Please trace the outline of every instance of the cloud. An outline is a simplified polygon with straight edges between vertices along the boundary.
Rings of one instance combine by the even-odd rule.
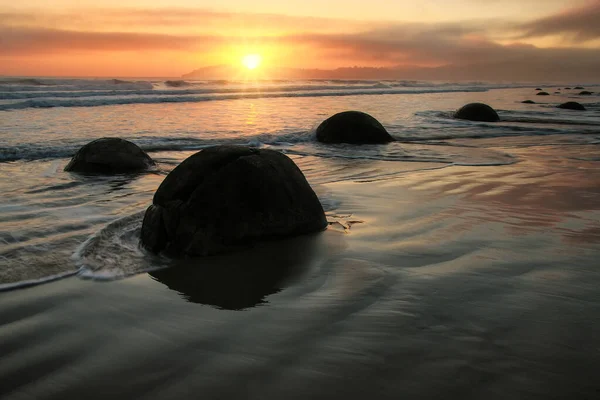
[[[360,30],[375,23],[331,18],[294,16],[259,13],[242,13],[190,8],[153,8],[149,9],[129,8],[122,9],[100,8],[58,12],[54,11],[42,12],[38,11],[20,12],[10,11],[0,12],[0,24],[5,26],[53,29],[58,27],[67,30],[118,31],[154,32],[158,30],[162,32],[202,32],[224,30],[236,31],[243,30],[288,32],[293,31],[329,32],[340,31],[350,32]]]
[[[155,63],[157,54],[167,51],[181,53],[181,60],[194,54],[194,67],[201,67],[207,59],[218,60],[217,54],[224,54],[236,46],[253,43],[276,48],[272,62],[281,66],[328,68],[355,65],[374,67],[434,67],[451,66],[458,71],[480,65],[481,77],[486,70],[494,70],[497,76],[542,76],[573,73],[568,71],[590,70],[600,65],[600,50],[593,48],[540,48],[525,42],[505,43],[521,25],[510,21],[488,20],[452,22],[435,24],[417,23],[392,23],[386,22],[355,24],[351,21],[331,20],[340,25],[331,31],[311,29],[309,25],[270,34],[244,35],[226,21],[227,17],[246,19],[257,18],[265,24],[300,24],[309,21],[316,26],[327,25],[328,19],[293,17],[281,17],[280,22],[272,15],[231,14],[197,10],[189,15],[187,11],[175,10],[140,10],[132,17],[130,30],[118,30],[112,28],[123,23],[106,17],[109,11],[60,25],[58,18],[34,14],[45,23],[23,22],[13,14],[0,14],[0,52],[3,58],[29,56],[51,56],[119,52],[134,52],[142,54],[135,59]],[[568,12],[532,22],[526,26],[531,37],[558,32],[569,32],[570,27],[580,27],[586,38],[598,37],[596,24],[581,24],[581,9],[574,9]],[[142,22],[152,20],[155,26],[170,26],[182,21],[195,21],[196,25],[217,24],[220,29],[208,29],[202,32],[152,29],[149,33]],[[82,27],[92,20],[88,18],[111,21],[98,30],[98,26]],[[591,14],[600,9],[600,0],[589,4],[585,10]],[[119,12],[113,11],[120,18],[125,17]],[[294,54],[302,54],[301,58],[294,58]],[[202,22],[194,17],[206,18]],[[558,20],[562,22],[541,22]]]
[[[7,55],[43,54],[61,52],[65,53],[78,52],[113,51],[159,51],[163,50],[186,51],[199,50],[210,45],[218,45],[222,39],[215,36],[194,36],[159,34],[118,32],[99,32],[71,31],[55,29],[19,28],[0,28],[0,53]]]
[[[532,21],[521,26],[525,32],[521,38],[529,38],[556,35],[562,35],[573,41],[586,41],[600,39],[600,0],[594,0],[583,6],[571,9],[561,13]]]

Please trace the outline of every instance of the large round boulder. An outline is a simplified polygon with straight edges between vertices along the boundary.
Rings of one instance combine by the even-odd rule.
[[[581,111],[585,111],[586,109],[583,105],[577,102],[568,102],[561,104],[556,107],[563,109],[576,110]]]
[[[118,138],[102,138],[93,141],[80,148],[65,168],[65,171],[85,173],[104,174],[127,173],[143,171],[155,165],[151,157],[135,144],[129,141]]]
[[[540,96],[547,96],[550,94],[544,91],[540,91],[542,92],[538,92],[537,95]]]
[[[486,104],[480,103],[469,103],[458,110],[454,115],[455,118],[459,119],[482,122],[496,122],[500,120],[500,119],[497,113],[493,108]]]
[[[328,226],[323,209],[316,195],[297,166],[286,155],[272,150],[228,145],[207,148],[187,158],[166,177],[154,195],[153,203],[147,210],[144,217],[141,234],[142,246],[155,253],[162,252],[171,256],[202,256],[220,253],[264,239],[285,237],[323,230]]]
[[[381,144],[395,141],[389,134],[380,122],[368,114],[357,111],[347,111],[333,115],[321,123],[316,130],[316,136],[318,141],[324,143],[374,144]]]

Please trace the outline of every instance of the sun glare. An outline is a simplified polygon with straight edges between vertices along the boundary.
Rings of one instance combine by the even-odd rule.
[[[256,54],[247,54],[249,55],[245,55],[242,59],[242,64],[247,68],[251,70],[255,69],[261,64],[262,58],[260,55]]]

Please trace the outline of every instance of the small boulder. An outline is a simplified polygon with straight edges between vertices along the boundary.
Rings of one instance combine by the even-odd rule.
[[[473,121],[482,122],[496,122],[500,120],[500,119],[497,113],[493,108],[486,104],[480,103],[470,103],[460,108],[454,115],[454,118]]]
[[[141,242],[145,248],[155,253],[162,252],[175,257],[188,256],[202,256],[220,253],[264,239],[286,237],[324,230],[327,224],[323,209],[317,197],[300,170],[291,159],[278,151],[240,146],[225,145],[207,148],[189,157],[168,174],[154,195],[153,204],[146,210],[141,231]]]
[[[584,88],[585,87],[577,86],[575,87],[574,88],[574,89],[579,90],[583,90]]]
[[[537,91],[541,91],[543,89],[539,88],[534,89]]]
[[[544,91],[537,93],[538,96],[546,96],[550,94]]]
[[[590,95],[594,92],[586,91],[582,91],[578,94],[581,95]]]
[[[582,104],[575,102],[568,102],[561,104],[557,107],[562,109],[577,110],[581,111],[585,111],[586,109]]]
[[[98,174],[107,174],[128,173],[144,171],[155,165],[151,157],[135,144],[129,141],[118,138],[103,138],[92,141],[80,148],[64,169],[65,171],[74,172]]]
[[[527,104],[536,104],[534,101],[530,100],[524,100],[526,101],[522,101],[522,103]]]
[[[334,115],[325,120],[319,125],[316,131],[316,136],[318,141],[324,143],[374,144],[382,144],[394,141],[382,124],[369,114],[357,111],[345,111]]]
[[[566,87],[563,89],[567,90],[571,90],[571,88],[570,87]]]
[[[554,94],[561,94],[561,92],[557,91],[555,91]]]

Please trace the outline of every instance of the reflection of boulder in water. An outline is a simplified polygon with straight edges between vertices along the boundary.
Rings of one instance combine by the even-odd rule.
[[[586,109],[583,105],[577,102],[567,102],[557,106],[557,108],[566,109],[572,110],[585,111]]]
[[[102,138],[93,141],[80,148],[67,165],[64,170],[70,172],[74,172],[98,174],[112,174],[137,172],[147,170],[155,164],[151,157],[135,144],[129,141],[118,138]]]
[[[207,148],[189,157],[169,173],[155,193],[152,205],[147,209],[142,226],[141,240],[145,248],[155,253],[164,252],[172,256],[202,256],[226,252],[265,239],[286,237],[324,230],[327,224],[324,212],[318,198],[295,163],[285,155],[273,150],[252,148],[241,146],[224,145]]]
[[[260,243],[254,248],[226,255],[178,260],[176,265],[170,268],[151,272],[150,274],[155,280],[164,284],[169,288],[180,293],[184,299],[190,302],[209,305],[224,309],[239,310],[265,303],[266,296],[279,292],[309,270],[314,261],[317,257],[323,243],[323,235],[318,233],[294,238]]]
[[[469,103],[460,108],[454,115],[454,118],[458,119],[474,121],[479,122],[496,122],[500,120],[500,119],[497,113],[493,108],[486,104],[482,103]]]

